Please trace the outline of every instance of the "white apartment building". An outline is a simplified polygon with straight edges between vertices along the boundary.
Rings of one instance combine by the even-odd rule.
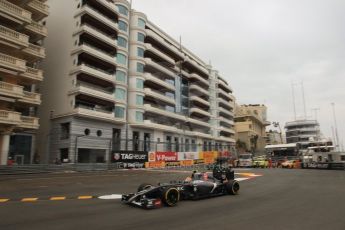
[[[285,126],[286,138],[286,142],[289,143],[299,143],[301,149],[305,149],[310,146],[308,145],[312,142],[319,141],[321,140],[320,126],[317,120],[294,120],[296,121],[286,122]]]
[[[41,96],[38,92],[37,84],[43,80],[43,73],[39,63],[45,58],[45,50],[42,46],[43,40],[47,35],[47,29],[44,25],[44,21],[50,12],[45,0],[0,0],[0,165],[6,165],[10,158],[19,164],[28,164],[33,163],[37,160],[35,141],[36,137],[35,133],[39,127],[39,120],[37,114],[37,108],[41,103]]]
[[[58,159],[82,163],[97,163],[108,162],[112,160],[111,152],[115,150],[120,151],[193,151],[218,149],[229,150],[234,144],[233,112],[235,99],[230,86],[217,72],[147,19],[145,14],[133,10],[128,2],[124,0],[111,1],[107,0],[50,0],[51,12],[46,24],[51,34],[45,43],[48,54],[45,62],[46,80],[41,87],[44,93],[44,99],[41,111],[40,154],[47,161]]]

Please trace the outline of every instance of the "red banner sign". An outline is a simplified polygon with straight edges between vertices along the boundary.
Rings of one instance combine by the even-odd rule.
[[[178,159],[178,154],[175,152],[156,152],[155,157],[156,157],[156,161],[177,161]]]

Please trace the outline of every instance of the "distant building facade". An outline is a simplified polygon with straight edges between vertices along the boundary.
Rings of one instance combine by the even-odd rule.
[[[47,29],[44,24],[45,19],[49,14],[49,8],[45,1],[32,0],[30,1],[8,0],[1,0],[0,3],[0,165],[6,165],[9,158],[19,164],[30,164],[38,161],[35,144],[36,132],[40,125],[37,110],[41,103],[41,95],[37,86],[43,79],[43,72],[40,66],[41,61],[45,58],[46,52],[42,45],[44,39],[47,35]]]
[[[282,144],[284,143],[282,133],[279,132],[275,130],[268,130],[270,131],[266,132],[267,139],[267,143],[265,144],[270,145]]]
[[[297,120],[295,121],[287,122],[285,125],[286,138],[286,142],[289,143],[299,143],[299,147],[303,149],[307,148],[311,141],[312,142],[319,141],[321,138],[320,127],[319,123],[315,120]]]
[[[256,104],[252,105],[235,105],[235,137],[237,145],[243,152],[243,150],[252,152],[256,154],[260,154],[264,153],[267,140],[266,127],[271,124],[267,120],[267,107],[264,105],[259,105]]]
[[[111,151],[191,151],[228,150],[235,145],[234,132],[234,99],[232,88],[224,78],[215,70],[150,21],[145,14],[132,10],[129,2],[125,0],[108,1],[104,0],[50,0],[51,14],[46,23],[51,33],[45,44],[50,54],[44,63],[47,79],[42,85],[45,99],[41,108],[40,151],[46,162],[51,162],[56,159],[82,163],[96,163],[111,162]]]

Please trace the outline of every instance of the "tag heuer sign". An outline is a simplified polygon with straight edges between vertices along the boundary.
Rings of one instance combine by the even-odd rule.
[[[147,152],[131,151],[119,151],[113,153],[113,157],[116,162],[147,162],[148,160],[148,154]]]
[[[114,156],[114,158],[117,162],[121,157],[119,153],[115,153]]]

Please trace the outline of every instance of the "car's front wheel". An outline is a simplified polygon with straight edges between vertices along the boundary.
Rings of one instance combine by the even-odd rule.
[[[230,180],[226,185],[226,189],[228,194],[235,195],[237,195],[239,192],[240,186],[238,182],[239,181],[234,180]]]
[[[180,198],[180,194],[176,187],[170,187],[165,189],[162,194],[162,199],[163,203],[170,207],[177,205],[178,202]]]

